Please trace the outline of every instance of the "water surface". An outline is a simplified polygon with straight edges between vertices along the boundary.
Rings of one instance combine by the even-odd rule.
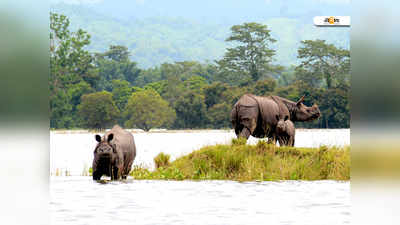
[[[143,132],[133,133],[135,139],[137,150],[137,156],[133,164],[152,168],[154,167],[153,159],[158,153],[162,152],[170,154],[172,160],[207,145],[224,144],[229,144],[236,134],[231,130],[191,130],[187,131],[172,131],[150,132]],[[66,132],[52,131],[50,134],[50,171],[51,175],[65,175],[66,172],[71,175],[83,175],[91,165],[93,158],[93,152],[96,145],[96,142],[94,137],[95,133],[83,132]],[[296,137],[295,146],[300,147],[318,147],[322,145],[335,146],[342,146],[350,144],[350,129],[296,129]],[[249,144],[255,144],[259,139],[251,137],[248,141]]]
[[[242,183],[231,181],[155,181],[133,180],[97,183],[92,181],[90,177],[72,176],[68,177],[51,177],[50,183],[51,203],[51,225],[108,224],[142,224],[155,225],[184,224],[203,225],[268,224],[327,225],[348,224],[350,220],[350,182],[322,181],[294,181],[272,182],[248,182]]]

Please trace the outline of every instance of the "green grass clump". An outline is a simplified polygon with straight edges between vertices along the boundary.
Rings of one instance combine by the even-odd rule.
[[[242,145],[246,145],[247,141],[247,139],[242,137],[238,138],[233,138],[231,141],[231,145],[233,146]]]
[[[232,145],[217,145],[204,147],[185,156],[178,158],[165,166],[156,166],[155,171],[139,168],[135,168],[131,174],[135,179],[163,179],[182,180],[186,179],[199,180],[209,180],[213,179],[222,180],[251,181],[304,180],[322,180],[326,179],[335,180],[350,180],[350,147],[346,147],[340,148],[323,146],[318,148],[309,148],[279,147],[267,144],[265,141],[260,141],[255,145],[246,145],[238,141],[232,141]],[[156,158],[161,158],[159,154]]]
[[[162,152],[158,154],[154,159],[154,161],[156,168],[164,167],[168,167],[170,164],[170,156],[169,154],[165,154]]]
[[[162,167],[156,168],[156,170],[155,171],[151,171],[147,169],[135,166],[131,172],[130,175],[139,180],[158,179],[167,179],[178,180],[182,180],[185,178],[183,173],[177,168],[170,168],[172,167],[166,168]]]

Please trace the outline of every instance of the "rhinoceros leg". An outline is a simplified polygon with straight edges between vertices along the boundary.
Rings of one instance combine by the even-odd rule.
[[[294,137],[290,137],[290,144],[289,145],[293,147],[294,147],[295,138]]]
[[[276,143],[278,138],[276,134],[273,134],[272,137],[268,137],[268,141],[267,142],[268,144],[272,144],[276,145]]]
[[[111,180],[118,180],[119,178],[119,169],[117,167],[113,167],[112,170],[111,176]]]
[[[285,144],[285,142],[282,137],[280,137],[278,138],[279,144],[280,146],[284,146]]]
[[[238,136],[238,138],[242,138],[240,137],[248,139],[250,135],[251,134],[249,129],[246,127],[244,127]]]
[[[92,176],[93,176],[93,180],[100,180],[100,179],[102,175],[99,171],[95,170],[97,171],[93,171]]]

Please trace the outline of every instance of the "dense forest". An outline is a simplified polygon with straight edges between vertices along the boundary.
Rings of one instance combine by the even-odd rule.
[[[227,128],[231,127],[229,116],[233,105],[244,93],[252,93],[258,95],[277,95],[296,101],[301,95],[306,95],[305,105],[317,103],[323,116],[318,120],[308,123],[297,123],[296,127],[342,128],[349,127],[350,115],[349,95],[350,91],[350,51],[321,39],[299,41],[297,52],[294,48],[298,63],[290,67],[276,64],[276,57],[280,50],[271,46],[279,46],[268,25],[250,22],[231,26],[230,31],[225,38],[226,48],[222,57],[216,58],[212,61],[202,62],[193,60],[169,62],[150,67],[140,67],[132,58],[133,53],[128,47],[121,45],[110,45],[103,52],[91,51],[88,47],[91,42],[91,34],[82,29],[72,29],[69,18],[61,14],[51,12],[50,17],[50,124],[51,128],[88,128],[102,129],[117,123],[128,128],[140,128],[146,130],[153,128],[186,129],[199,128]]]

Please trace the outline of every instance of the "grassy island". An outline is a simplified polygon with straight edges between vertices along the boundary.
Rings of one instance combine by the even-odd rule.
[[[342,147],[344,148],[322,146],[318,148],[308,148],[280,147],[269,145],[264,141],[260,141],[255,145],[246,145],[244,140],[233,139],[231,145],[217,145],[204,147],[189,154],[170,162],[170,156],[161,152],[154,160],[156,168],[153,172],[145,168],[135,167],[130,174],[136,179],[150,179],[183,180],[187,179],[194,180],[225,180],[248,181],[267,181],[290,180],[350,180],[350,147]]]

